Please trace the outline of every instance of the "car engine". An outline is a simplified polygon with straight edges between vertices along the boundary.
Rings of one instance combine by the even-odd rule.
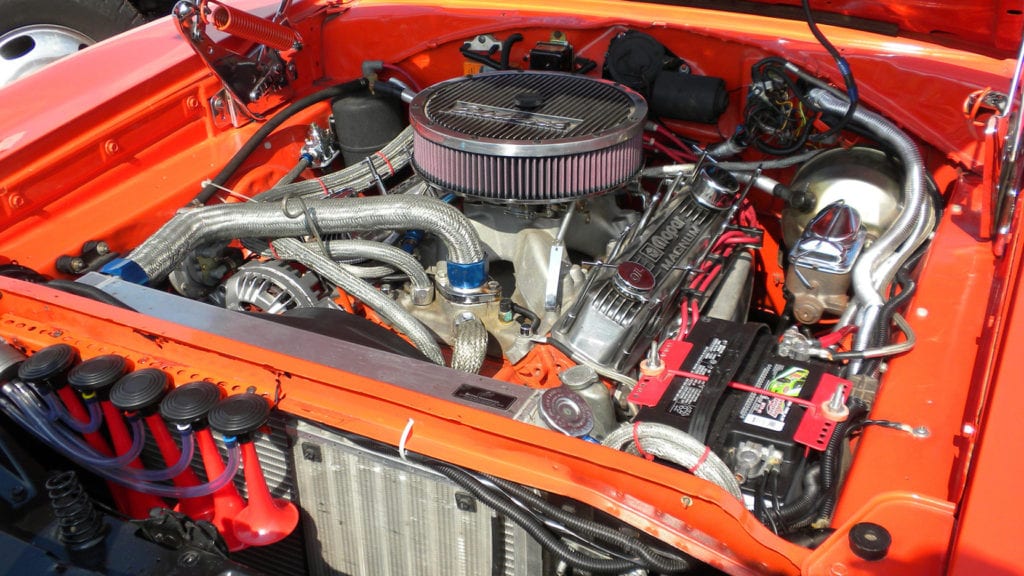
[[[935,154],[847,87],[776,55],[747,56],[738,77],[704,74],[706,51],[622,25],[555,32],[541,26],[462,35],[401,59],[337,64],[361,76],[312,89],[299,39],[311,40],[306,25],[266,21],[216,2],[181,1],[171,18],[223,88],[208,102],[221,130],[262,124],[218,175],[190,175],[194,199],[139,215],[139,229],[122,222],[44,265],[13,253],[0,272],[185,327],[213,349],[222,341],[269,351],[297,364],[364,374],[340,384],[369,395],[373,379],[396,386],[372,393],[453,406],[449,422],[480,410],[500,419],[514,436],[527,426],[586,448],[623,452],[700,481],[772,535],[804,547],[826,540],[857,433],[877,423],[912,436],[929,434],[916,424],[868,419],[892,358],[910,352],[916,340],[906,309],[945,203],[932,170]],[[142,527],[142,537],[116,523],[101,530],[72,475],[45,484],[63,522],[89,527],[84,536],[56,528],[53,547],[83,552],[102,547],[163,545],[217,570],[285,574],[654,574],[682,572],[711,557],[677,549],[621,521],[620,514],[445,461],[444,453],[426,456],[432,425],[410,416],[401,437],[385,442],[346,430],[345,422],[406,421],[402,409],[347,413],[326,387],[300,386],[277,364],[208,359],[222,373],[272,371],[275,390],[222,379],[201,364],[177,363],[163,335],[143,334],[163,352],[139,354],[125,343],[93,346],[86,337],[36,346],[4,335],[0,407],[17,430],[71,463],[93,493],[109,489],[111,504]],[[254,43],[250,51],[210,39],[214,29]],[[165,565],[135,559],[139,573],[164,573]],[[77,504],[60,507],[62,489],[74,493]],[[329,17],[315,43],[331,43]],[[289,397],[309,400],[302,411],[288,409]]]

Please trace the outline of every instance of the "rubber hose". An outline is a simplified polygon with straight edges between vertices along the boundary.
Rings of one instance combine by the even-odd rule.
[[[357,193],[377,186],[377,176],[388,177],[405,168],[411,162],[414,133],[412,127],[407,127],[396,137],[377,153],[367,157],[370,163],[363,161],[324,175],[318,179],[305,180],[276,186],[255,196],[254,200],[262,202],[278,201],[285,197],[325,197],[325,187],[329,193],[349,189]]]
[[[444,359],[440,349],[429,330],[419,321],[397,303],[366,282],[348,273],[332,260],[320,253],[307,247],[301,242],[292,238],[282,238],[271,243],[281,258],[295,260],[315,271],[359,300],[378,313],[400,331],[404,333],[425,356],[437,364],[444,365]]]
[[[399,228],[424,230],[438,236],[448,248],[450,261],[460,264],[474,264],[482,262],[484,254],[477,232],[459,210],[435,198],[413,195],[317,200],[294,199],[285,203],[256,202],[223,204],[182,210],[127,256],[145,274],[150,283],[159,282],[193,250],[205,244],[242,238],[279,238],[308,235],[317,230],[320,234]]]
[[[236,153],[227,164],[193,200],[192,204],[199,205],[204,204],[218,192],[218,186],[223,186],[237,170],[260,145],[264,139],[291,117],[312,105],[325,100],[353,95],[365,91],[368,85],[368,80],[361,78],[324,89],[298,99],[264,123]]]
[[[296,180],[305,169],[309,167],[310,163],[309,156],[303,155],[295,166],[278,181],[275,185],[275,187],[284,186],[282,185],[290,184]]]
[[[784,531],[788,532],[803,527],[804,518],[808,524],[813,517],[814,509],[818,503],[821,492],[821,465],[810,467],[804,476],[803,483],[803,494],[794,502],[783,507],[778,513],[779,522]]]
[[[641,422],[637,423],[626,423],[610,433],[601,444],[619,450],[627,450],[634,454],[638,453],[636,445],[638,440],[645,452],[670,461],[691,470],[695,476],[709,481],[721,487],[738,499],[742,500],[742,494],[734,474],[722,460],[703,443],[685,432],[663,424],[652,422]]]
[[[83,423],[72,417],[65,406],[56,398],[53,393],[43,395],[43,399],[49,409],[50,420],[54,421],[59,418],[63,423],[76,432],[84,434],[90,434],[98,431],[103,422],[102,410],[98,402],[91,401],[86,403],[87,410],[89,415],[89,421]]]
[[[823,457],[821,467],[821,474],[822,494],[818,517],[830,519],[838,497],[840,468],[842,452],[845,446],[846,437],[850,429],[856,425],[857,421],[867,415],[867,408],[862,402],[853,398],[850,402],[850,414],[846,420],[837,424],[827,445]]]
[[[68,293],[100,302],[131,311],[136,310],[119,299],[97,287],[87,284],[60,279],[55,279],[46,282],[46,286]]]

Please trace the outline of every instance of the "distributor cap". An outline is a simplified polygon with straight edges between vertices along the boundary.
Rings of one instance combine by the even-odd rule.
[[[49,391],[61,388],[67,384],[66,376],[68,372],[80,358],[76,349],[66,344],[56,344],[41,349],[22,363],[18,370],[18,375],[20,379]]]
[[[255,394],[247,393],[231,396],[220,401],[209,413],[208,419],[211,428],[224,435],[240,437],[241,441],[248,441],[250,436],[266,423],[270,414],[270,406],[264,398]]]
[[[205,424],[208,414],[221,399],[221,389],[213,383],[202,381],[195,381],[180,386],[170,391],[160,403],[160,414],[169,423],[182,425]]]
[[[164,372],[155,368],[147,368],[132,372],[123,377],[115,383],[110,393],[110,400],[119,410],[146,412],[155,408],[170,387],[170,380]]]
[[[67,376],[67,382],[75,389],[80,392],[100,392],[108,389],[124,376],[128,369],[128,364],[125,358],[119,355],[112,354],[95,357],[84,362],[73,368]]]

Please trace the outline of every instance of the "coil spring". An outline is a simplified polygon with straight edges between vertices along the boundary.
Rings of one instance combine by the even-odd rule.
[[[279,51],[290,50],[301,46],[301,38],[297,32],[287,27],[221,4],[213,2],[207,2],[211,7],[210,20],[217,30],[258,43]]]
[[[50,477],[45,484],[52,508],[59,524],[60,539],[70,550],[84,550],[92,547],[103,539],[104,527],[102,519],[96,512],[74,471],[58,472]]]

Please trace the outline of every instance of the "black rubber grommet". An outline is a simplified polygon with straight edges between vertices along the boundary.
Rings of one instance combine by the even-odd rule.
[[[239,441],[244,441],[266,423],[269,417],[270,409],[269,405],[265,399],[259,395],[246,393],[231,396],[220,401],[210,412],[208,418],[210,427],[223,435],[239,437]]]
[[[79,359],[79,355],[76,349],[66,344],[56,344],[41,349],[22,363],[18,370],[19,379],[41,388],[46,392],[62,388],[67,384],[66,374]]]
[[[147,412],[156,407],[167,391],[170,385],[170,380],[164,372],[155,368],[146,368],[129,373],[116,382],[110,392],[110,400],[119,410],[130,411]]]
[[[68,373],[67,383],[80,392],[102,392],[114,385],[128,371],[128,363],[124,357],[117,355],[103,355],[88,360],[76,366]]]
[[[219,387],[209,382],[201,381],[195,381],[180,386],[170,391],[162,400],[160,406],[160,414],[168,423],[183,425],[205,425],[208,414],[221,399],[221,391]]]
[[[892,542],[891,536],[888,530],[880,525],[868,522],[862,522],[853,526],[849,533],[850,548],[857,556],[865,560],[874,561],[883,559],[887,554]]]

